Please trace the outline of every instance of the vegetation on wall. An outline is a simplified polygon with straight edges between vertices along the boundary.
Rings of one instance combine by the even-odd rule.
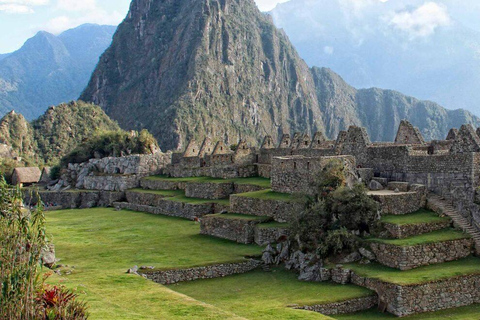
[[[307,201],[305,210],[296,219],[292,225],[292,236],[301,251],[314,252],[323,257],[327,257],[345,252],[351,252],[357,249],[360,243],[358,236],[363,233],[370,233],[378,221],[378,204],[368,196],[364,185],[357,184],[350,188],[346,184],[345,173],[340,161],[332,161],[320,172],[317,178],[317,186],[318,194]]]
[[[96,136],[90,138],[79,144],[74,150],[61,159],[61,166],[65,167],[70,163],[81,163],[93,158],[115,157],[133,154],[149,154],[157,152],[159,148],[157,140],[146,130],[142,130],[140,133],[136,132],[127,132],[119,130],[115,131],[109,131],[100,133]]]

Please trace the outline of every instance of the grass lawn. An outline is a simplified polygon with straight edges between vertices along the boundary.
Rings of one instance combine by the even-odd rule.
[[[436,213],[432,211],[422,209],[414,213],[403,215],[391,215],[383,216],[380,221],[384,223],[388,223],[398,225],[409,225],[422,224],[435,223],[447,221],[450,221],[450,218],[446,217],[441,217]]]
[[[394,245],[401,246],[411,246],[441,242],[455,240],[470,238],[470,236],[464,232],[449,228],[440,230],[424,234],[403,239],[369,239],[369,241]]]
[[[318,313],[291,309],[288,305],[305,305],[322,304],[344,300],[350,298],[369,296],[372,292],[364,288],[351,285],[342,286],[331,283],[318,283],[298,281],[295,274],[281,269],[273,269],[273,272],[256,271],[241,275],[236,275],[224,278],[203,280],[187,283],[182,283],[169,286],[169,288],[194,298],[249,319],[330,319]]]
[[[154,190],[138,188],[134,188],[136,189],[130,189],[127,191],[131,192],[144,193],[160,195],[166,197],[175,197],[184,195],[186,193],[182,190]]]
[[[234,183],[244,185],[254,185],[265,188],[267,189],[271,187],[270,179],[260,177],[240,178],[225,179],[208,177],[198,177],[176,178],[164,176],[151,176],[151,177],[144,178],[148,180],[159,181],[181,182],[210,183]]]
[[[290,224],[286,223],[274,222],[273,220],[272,222],[262,223],[258,225],[257,226],[257,227],[262,229],[277,228],[283,228],[285,229],[290,227]]]
[[[266,217],[258,216],[239,214],[233,213],[229,213],[227,214],[221,214],[211,215],[209,216],[213,216],[225,219],[240,220],[259,221],[267,221],[271,219],[272,218]]]
[[[407,320],[472,320],[476,320],[480,319],[480,304],[473,305],[459,308],[440,311],[436,312],[426,313],[400,318]],[[390,314],[385,314],[373,309],[368,311],[353,314],[345,315],[341,315],[335,316],[335,319],[342,320],[377,320],[400,319]]]
[[[480,274],[480,258],[474,257],[470,257],[460,260],[427,266],[405,271],[401,271],[397,269],[391,268],[375,263],[365,265],[355,264],[346,265],[346,267],[352,269],[359,275],[365,277],[377,279],[384,281],[401,285],[418,284],[435,281],[457,276],[476,274]]]
[[[97,209],[51,211],[46,213],[48,234],[52,236],[56,247],[57,258],[61,259],[62,264],[76,267],[71,275],[59,277],[65,285],[76,288],[83,298],[87,300],[90,306],[91,319],[231,319],[240,319],[231,313],[184,296],[138,276],[125,274],[126,270],[134,265],[143,266],[154,266],[158,268],[189,267],[222,262],[241,261],[245,255],[257,255],[261,253],[261,247],[242,245],[230,241],[199,235],[199,225],[183,219],[152,215],[123,210]],[[57,275],[51,281],[60,280]]]
[[[285,201],[288,202],[296,201],[300,201],[300,199],[298,199],[294,196],[290,194],[282,193],[275,192],[269,189],[264,190],[239,194],[234,195],[234,196],[238,196],[252,198],[267,200]]]

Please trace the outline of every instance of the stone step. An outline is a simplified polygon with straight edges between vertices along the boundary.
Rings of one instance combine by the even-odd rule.
[[[473,257],[442,264],[421,267],[413,270],[403,271],[387,268],[375,263],[366,265],[358,264],[346,265],[342,267],[349,274],[348,278],[351,283],[373,290],[379,295],[379,306],[390,313],[400,317],[426,312],[430,312],[471,305],[480,302],[480,259]]]
[[[439,196],[430,194],[428,198],[427,204],[431,209],[440,211],[442,211],[438,213],[445,214],[451,218],[454,222],[457,225],[461,228],[466,232],[471,235],[475,243],[476,254],[480,256],[480,231],[473,226],[471,224],[467,219],[450,204]]]
[[[438,216],[435,212],[422,209],[414,213],[403,215],[391,215],[383,216],[380,221],[382,225],[388,232],[390,237],[398,239],[402,239],[435,231],[447,228],[451,226],[452,222],[451,218]]]
[[[368,241],[370,245],[370,249],[376,256],[377,261],[386,266],[402,270],[408,270],[428,265],[437,264],[460,259],[471,255],[474,244],[474,240],[468,235],[462,232],[452,229],[445,229],[403,239],[385,240],[387,239],[372,239]]]
[[[270,219],[268,218],[248,215],[236,214],[216,214],[214,215],[206,215],[200,220],[201,228],[201,234],[212,236],[219,238],[230,240],[245,244],[252,244],[255,240],[255,226]]]
[[[263,190],[261,191],[231,195],[230,198],[230,211],[243,214],[250,215],[269,217],[278,222],[285,222],[289,221],[300,212],[304,210],[304,205],[301,200],[289,194],[278,193],[270,190]]]

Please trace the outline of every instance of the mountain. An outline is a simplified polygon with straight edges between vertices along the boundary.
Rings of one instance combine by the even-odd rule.
[[[480,100],[480,33],[470,29],[464,25],[464,14],[457,13],[457,7],[468,8],[468,4],[459,3],[453,0],[439,0],[428,2],[403,0],[391,1],[372,1],[316,0],[292,0],[281,4],[270,12],[276,25],[285,30],[294,45],[309,65],[320,65],[335,70],[349,83],[359,88],[376,87],[391,88],[416,97],[437,102],[451,109],[463,108],[480,115],[478,104]]]
[[[84,25],[74,29],[66,31],[58,36],[45,32],[40,32],[26,42],[18,51],[0,57],[0,116],[12,110],[22,113],[28,119],[34,119],[41,115],[50,105],[54,105],[77,98],[86,85],[97,62],[98,58],[109,45],[116,28],[112,26]]]
[[[394,140],[393,130],[404,117],[419,126],[427,138],[445,138],[450,126],[459,126],[466,122],[479,126],[480,120],[465,111],[449,112],[435,103],[419,101],[396,92],[377,89],[357,90],[349,85],[330,69],[310,68],[300,57],[284,32],[275,27],[270,17],[260,12],[252,0],[184,0],[178,1],[160,0],[153,2],[149,0],[133,0],[126,19],[119,27],[110,46],[103,55],[81,99],[99,105],[126,130],[146,128],[156,136],[163,150],[182,148],[189,139],[210,135],[235,144],[240,137],[259,142],[267,133],[276,138],[283,133],[323,131],[332,138],[352,124],[366,126],[373,140]]]
[[[60,158],[72,151],[78,144],[98,132],[104,131],[119,130],[118,125],[109,118],[100,107],[78,101],[49,108],[41,117],[30,123],[20,114],[13,111],[4,116],[0,121],[0,143],[12,148],[13,154],[21,157],[28,163],[53,165],[58,162]]]

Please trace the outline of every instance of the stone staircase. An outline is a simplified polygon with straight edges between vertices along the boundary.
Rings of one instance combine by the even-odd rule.
[[[440,214],[446,215],[452,219],[457,226],[461,228],[464,232],[468,233],[473,239],[475,243],[476,254],[480,257],[480,231],[470,224],[468,220],[449,203],[441,197],[437,195],[429,195],[427,201],[427,206],[432,210]]]

